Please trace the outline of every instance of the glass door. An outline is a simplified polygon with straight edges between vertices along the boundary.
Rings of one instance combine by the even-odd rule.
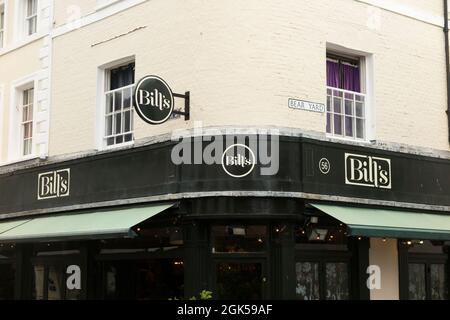
[[[86,283],[85,275],[86,269],[77,255],[55,255],[46,257],[40,256],[32,259],[32,299],[37,300],[80,300],[85,298],[86,294]]]
[[[346,300],[350,299],[350,273],[349,262],[315,261],[298,261],[296,264],[296,278],[297,282],[296,289],[296,297],[300,300]]]
[[[447,299],[447,290],[446,267],[445,263],[415,263],[408,263],[408,279],[409,277],[408,291],[410,300],[443,300]]]
[[[220,300],[260,300],[265,298],[265,285],[267,282],[267,277],[265,267],[265,261],[261,260],[254,260],[248,261],[244,260],[231,260],[216,261],[215,268],[216,287],[215,292],[216,292],[215,297]]]

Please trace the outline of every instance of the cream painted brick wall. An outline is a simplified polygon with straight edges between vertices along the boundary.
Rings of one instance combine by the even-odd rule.
[[[57,27],[73,21],[77,19],[87,15],[95,11],[96,7],[97,0],[54,0],[54,27]]]
[[[212,0],[153,0],[54,39],[53,50],[52,104],[50,134],[50,155],[72,153],[95,148],[97,70],[100,65],[135,54],[137,78],[150,74],[156,74],[167,80],[175,92],[192,91],[192,121],[174,120],[159,126],[149,126],[135,117],[136,138],[141,138],[193,126],[194,121],[202,121],[204,125],[267,125],[300,128],[324,133],[326,120],[324,115],[288,109],[286,101],[290,97],[326,103],[326,84],[325,58],[327,42],[374,55],[374,97],[376,140],[449,150],[446,105],[443,33],[442,28],[351,0],[318,1],[296,0],[275,1],[271,0],[226,1]],[[141,27],[139,31],[127,33]]]
[[[0,117],[0,164],[7,161],[8,146],[10,142],[9,131],[9,122],[12,99],[12,95],[11,91],[13,82],[37,72],[41,70],[41,62],[39,58],[39,51],[44,45],[44,40],[39,40],[19,49],[0,56],[0,86],[3,85],[3,98],[2,113]]]

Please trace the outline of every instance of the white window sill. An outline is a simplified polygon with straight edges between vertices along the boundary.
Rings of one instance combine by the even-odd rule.
[[[135,142],[136,141],[129,141],[131,142],[127,142],[119,144],[109,146],[105,146],[98,150],[101,151],[110,151],[115,150],[113,151],[124,149],[128,149],[133,146],[134,146]]]
[[[326,137],[329,139],[331,139],[343,141],[357,143],[366,144],[370,144],[372,143],[371,140],[355,139],[346,137],[331,135],[333,134],[326,133]]]

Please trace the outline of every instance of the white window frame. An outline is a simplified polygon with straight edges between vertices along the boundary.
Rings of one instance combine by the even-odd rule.
[[[19,103],[20,111],[19,109],[20,127],[20,133],[21,145],[20,152],[22,157],[26,157],[34,154],[34,143],[35,137],[34,126],[35,122],[34,111],[36,107],[35,95],[34,94],[36,87],[32,86],[28,88],[21,91],[21,99]],[[31,108],[31,116],[24,122],[24,108]],[[28,138],[25,137],[25,126],[31,123],[31,136]],[[30,152],[25,154],[24,149],[26,140],[29,140],[31,144]],[[25,105],[24,99],[26,91],[28,94],[28,99],[32,98],[32,102],[28,101]],[[29,91],[33,89],[33,95],[30,96]]]
[[[37,74],[33,74],[13,82],[11,89],[11,98],[9,122],[8,153],[7,160],[8,158],[8,163],[12,163],[37,158],[36,149],[36,139],[33,138],[32,143],[31,155],[23,155],[23,143],[22,120],[23,92],[31,88],[34,88],[33,103],[32,127],[33,137],[35,137],[37,130],[36,132],[38,101],[37,89],[38,87]]]
[[[38,27],[38,12],[39,0],[25,0],[25,10],[24,14],[25,18],[25,35],[27,36],[31,36],[37,33]],[[30,1],[35,1],[35,6],[36,12],[30,15],[28,15],[28,6]],[[30,22],[32,19],[36,19],[35,20],[34,32],[30,33],[29,34]]]
[[[15,11],[15,22],[14,35],[15,41],[28,40],[33,39],[38,36],[40,29],[40,6],[41,2],[40,0],[36,0],[36,14],[29,17],[27,12],[28,4],[28,0],[16,0]],[[36,28],[34,33],[28,35],[28,19],[33,17],[37,18],[36,19]]]
[[[334,139],[363,143],[371,143],[376,139],[375,122],[375,113],[373,89],[373,55],[368,53],[350,49],[340,46],[332,44],[327,44],[327,53],[331,53],[337,56],[350,57],[359,59],[360,76],[361,86],[361,94],[365,96],[364,112],[365,128],[364,139],[360,139],[347,137],[343,134],[342,136],[333,134],[333,132],[329,133],[326,131],[327,119],[327,110],[325,113],[325,120],[324,131],[327,137]],[[327,91],[325,91],[325,98],[327,95]],[[342,128],[344,133],[345,127]],[[345,108],[344,103],[342,108]],[[356,132],[356,127],[353,128]]]
[[[98,150],[106,150],[132,146],[135,142],[135,126],[134,107],[131,108],[131,116],[132,130],[131,132],[133,136],[131,141],[111,145],[107,145],[105,134],[106,132],[106,94],[111,91],[109,88],[110,70],[135,62],[135,57],[131,56],[103,65],[98,68],[97,104],[96,127],[96,145]],[[130,87],[134,87],[135,84],[113,90],[112,91],[115,91]]]
[[[6,44],[6,39],[5,41],[6,36],[6,32],[5,31],[7,22],[6,24],[6,20],[7,19],[6,12],[6,2],[2,0],[0,0],[0,12],[3,12],[3,26],[0,25],[0,49],[2,49],[4,48]]]

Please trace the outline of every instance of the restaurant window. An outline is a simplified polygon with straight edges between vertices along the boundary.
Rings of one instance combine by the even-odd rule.
[[[261,226],[229,225],[227,226],[224,225],[220,226],[212,226],[212,236],[213,242],[212,253],[237,253],[260,252],[266,250],[266,246],[267,238],[266,234],[267,230],[266,226]]]
[[[99,298],[110,300],[164,300],[184,297],[184,269],[183,248],[184,244],[183,229],[175,217],[168,225],[165,220],[161,222],[145,222],[133,228],[137,236],[131,239],[115,239],[101,240],[99,244],[100,251],[97,259],[100,270],[100,282],[97,289]]]
[[[408,249],[407,269],[402,269],[408,273],[407,280],[407,292],[409,300],[445,300],[449,298],[448,273],[448,263],[447,248],[438,243],[424,240],[409,240],[402,243]]]
[[[366,96],[364,92],[363,72],[364,58],[355,58],[347,57],[331,54],[327,54],[326,66],[327,88],[327,116],[326,133],[332,136],[356,140],[366,140],[367,135]]]
[[[314,225],[307,226],[300,226],[296,227],[296,262],[295,266],[296,276],[296,298],[300,300],[346,300],[350,299],[350,266],[351,254],[348,249],[347,240],[347,235],[344,226]]]
[[[85,298],[85,284],[83,281],[83,273],[87,271],[82,262],[79,242],[56,242],[47,244],[41,243],[34,245],[34,255],[32,258],[32,299],[37,300],[80,300]]]
[[[105,74],[106,78],[106,83],[104,95],[104,122],[103,145],[107,147],[120,145],[132,142],[134,138],[133,133],[133,124],[134,114],[132,98],[135,83],[135,62],[106,70]]]
[[[268,230],[267,226],[261,225],[251,225],[236,223],[237,224],[219,225],[215,225],[211,227],[212,250],[213,256],[213,268],[214,285],[213,290],[215,298],[227,300],[233,299],[244,300],[260,300],[265,298],[267,294],[268,273],[267,270],[267,236]]]

